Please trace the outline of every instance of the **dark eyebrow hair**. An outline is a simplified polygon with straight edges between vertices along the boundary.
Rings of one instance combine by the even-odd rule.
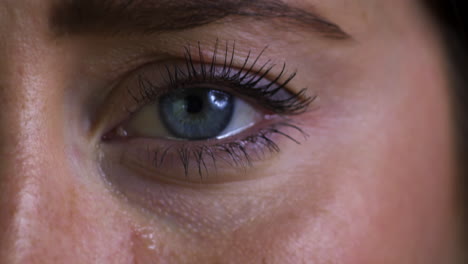
[[[247,17],[258,20],[267,19],[280,19],[288,23],[307,28],[328,38],[339,39],[346,39],[351,37],[338,26],[328,21],[313,10],[309,11],[288,5],[280,0],[61,0],[52,6],[49,24],[54,34],[58,36],[82,34],[98,34],[143,33],[147,34],[169,31],[174,31],[194,28],[218,21],[230,16]]]

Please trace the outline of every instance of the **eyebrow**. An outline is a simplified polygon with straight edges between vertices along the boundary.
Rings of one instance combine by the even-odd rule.
[[[338,39],[346,39],[351,37],[337,25],[325,19],[314,10],[309,11],[289,5],[280,0],[61,0],[52,6],[49,24],[52,31],[56,36],[95,34],[133,34],[137,33],[150,34],[171,31],[176,31],[195,28],[218,21],[228,17],[248,17],[256,20],[277,19],[296,26],[300,26],[320,34],[327,38]]]

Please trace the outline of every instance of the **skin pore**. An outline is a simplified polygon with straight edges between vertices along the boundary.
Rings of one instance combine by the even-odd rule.
[[[194,26],[156,31],[143,31],[115,32],[107,22],[94,27],[50,27],[54,23],[68,21],[55,15],[58,1],[0,0],[0,197],[0,263],[389,263],[457,263],[458,243],[455,156],[449,81],[441,37],[437,32],[435,23],[418,1],[354,0],[282,0],[296,12],[253,15],[254,7],[239,8],[240,13],[206,20]],[[297,74],[284,88],[292,95],[307,87],[304,98],[315,98],[304,113],[284,116],[294,127],[281,127],[281,132],[270,136],[281,151],[263,151],[250,144],[251,162],[233,160],[215,148],[219,162],[205,161],[203,178],[197,171],[196,156],[190,153],[189,175],[175,150],[167,150],[167,160],[154,167],[156,147],[187,144],[192,147],[203,142],[182,142],[165,138],[127,138],[125,133],[147,129],[144,121],[127,131],[116,129],[139,113],[149,100],[135,100],[132,95],[142,96],[140,76],[152,82],[152,94],[166,84],[161,76],[166,66],[187,65],[187,47],[199,72],[204,59],[219,69],[226,58],[234,72],[242,68],[244,62],[261,76],[261,65],[275,65],[264,79],[272,82],[280,75],[284,62],[286,74],[279,77],[278,84],[296,70]],[[270,113],[253,126],[232,137],[203,143],[211,149],[218,143],[247,138],[284,117]],[[210,85],[226,91],[244,100],[260,113],[268,112],[258,97],[248,97],[221,81]],[[159,6],[161,16],[172,14],[169,3],[154,0]],[[303,9],[309,14],[300,22],[293,16]],[[108,133],[125,136],[107,138]],[[180,13],[180,21],[188,21]]]

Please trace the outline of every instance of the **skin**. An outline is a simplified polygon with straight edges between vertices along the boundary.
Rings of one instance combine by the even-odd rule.
[[[434,23],[417,1],[396,1],[374,0],[286,1],[307,9],[313,4],[324,16],[342,27],[353,39],[333,41],[308,30],[277,26],[268,22],[234,19],[185,31],[149,36],[118,37],[80,36],[51,39],[47,21],[51,0],[1,0],[0,5],[0,185],[0,263],[386,263],[457,263],[458,242],[455,155],[450,103],[450,87],[441,40]],[[308,87],[308,95],[318,95],[309,112],[292,117],[309,136],[305,141],[295,130],[287,131],[302,142],[300,146],[280,136],[277,140],[282,152],[272,154],[242,170],[222,167],[212,183],[182,182],[150,177],[160,172],[148,165],[129,167],[121,157],[134,143],[103,143],[102,136],[114,125],[127,119],[121,105],[132,105],[125,87],[110,84],[148,62],[179,59],[185,44],[200,41],[207,47],[203,52],[210,55],[217,37],[222,42],[236,40],[236,66],[250,49],[256,55],[268,43],[269,47],[260,61],[286,62],[290,70],[298,69],[298,74],[288,88],[293,92]],[[180,175],[180,170],[169,168],[169,175]]]

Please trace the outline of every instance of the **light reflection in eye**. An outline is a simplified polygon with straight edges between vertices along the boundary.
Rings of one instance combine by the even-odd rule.
[[[225,108],[228,103],[228,101],[226,98],[226,96],[216,91],[211,91],[209,97],[210,95],[210,101],[217,105],[218,108]]]

